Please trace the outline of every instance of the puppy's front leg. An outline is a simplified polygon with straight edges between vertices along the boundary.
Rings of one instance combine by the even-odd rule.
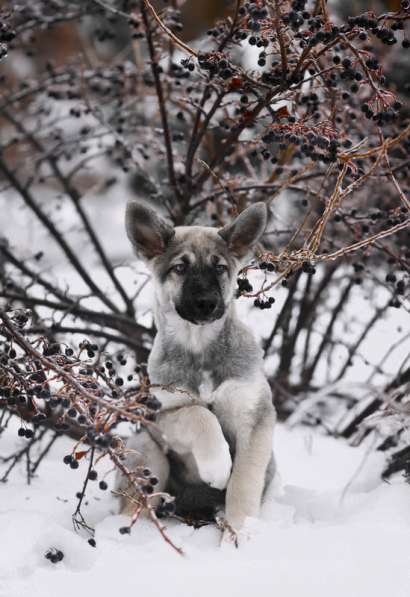
[[[272,458],[272,445],[273,429],[276,418],[275,410],[272,404],[269,386],[264,382],[260,386],[233,381],[223,383],[217,391],[215,411],[223,427],[234,440],[235,452],[232,473],[227,488],[225,513],[228,524],[235,531],[241,530],[247,518],[254,518],[258,516],[267,477],[268,466]]]
[[[241,435],[236,438],[236,450],[231,477],[227,487],[226,502],[226,518],[230,526],[237,531],[241,530],[247,517],[254,518],[258,516],[265,484],[266,473],[272,454],[272,434],[274,419],[272,415],[270,422],[265,422],[250,435]]]

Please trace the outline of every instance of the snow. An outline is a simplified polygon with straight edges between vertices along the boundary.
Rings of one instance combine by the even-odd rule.
[[[264,503],[260,520],[252,522],[252,537],[242,539],[239,549],[220,545],[220,531],[212,525],[196,530],[173,519],[166,523],[169,537],[186,552],[182,558],[166,544],[150,522],[143,519],[137,522],[131,535],[121,535],[117,530],[128,521],[118,514],[116,498],[108,491],[99,491],[97,483],[91,483],[85,510],[87,521],[95,526],[97,547],[93,548],[87,542],[87,537],[72,530],[71,516],[76,504],[75,493],[81,489],[86,463],[82,463],[77,472],[62,465],[62,456],[70,450],[70,440],[63,439],[55,445],[30,487],[25,484],[24,467],[16,471],[8,483],[0,487],[0,526],[1,532],[0,597],[72,597],[82,595],[110,596],[130,592],[147,597],[165,595],[169,597],[223,595],[248,596],[250,592],[283,597],[356,597],[408,597],[410,593],[410,553],[408,549],[410,534],[409,488],[400,477],[388,484],[379,480],[384,458],[381,453],[371,452],[367,446],[352,448],[341,441],[301,428],[290,429],[278,424],[274,441],[279,473]],[[43,556],[50,547],[61,549],[65,556],[62,562],[53,565]],[[2,441],[5,454],[22,441],[9,431]],[[101,463],[98,468],[112,489],[114,480],[109,464]]]

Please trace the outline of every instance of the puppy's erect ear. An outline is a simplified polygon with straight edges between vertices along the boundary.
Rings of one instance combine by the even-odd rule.
[[[261,237],[266,227],[267,221],[267,210],[266,205],[262,202],[258,202],[244,210],[234,221],[223,228],[219,231],[219,235],[226,241],[231,252],[238,257],[243,257],[251,250]]]
[[[127,206],[125,219],[127,235],[134,247],[136,252],[147,259],[151,259],[163,253],[175,233],[173,227],[155,213],[155,211],[136,201],[130,201]]]

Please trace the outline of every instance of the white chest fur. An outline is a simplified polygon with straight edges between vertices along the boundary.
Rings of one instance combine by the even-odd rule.
[[[199,396],[200,402],[206,405],[212,403],[214,397],[213,395],[214,387],[211,374],[209,371],[202,371],[202,377],[201,382],[199,386]]]

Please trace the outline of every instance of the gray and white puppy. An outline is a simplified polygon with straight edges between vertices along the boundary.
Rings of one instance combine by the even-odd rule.
[[[151,383],[177,387],[177,392],[155,388],[155,395],[163,404],[157,423],[167,442],[167,455],[146,430],[130,438],[127,445],[139,453],[128,457],[128,466],[132,468],[145,463],[159,479],[158,491],[168,489],[176,496],[180,510],[194,506],[205,507],[219,497],[225,502],[225,518],[232,529],[240,531],[248,518],[257,517],[264,491],[273,474],[272,435],[276,417],[270,389],[263,371],[262,351],[255,341],[250,330],[236,317],[234,300],[237,275],[265,230],[267,215],[264,203],[257,203],[245,210],[230,224],[221,229],[201,226],[172,227],[151,209],[135,201],[129,203],[126,214],[127,234],[138,255],[146,260],[152,273],[155,287],[155,319],[157,333],[149,359],[148,368]],[[131,504],[124,503],[124,510],[130,509]]]

